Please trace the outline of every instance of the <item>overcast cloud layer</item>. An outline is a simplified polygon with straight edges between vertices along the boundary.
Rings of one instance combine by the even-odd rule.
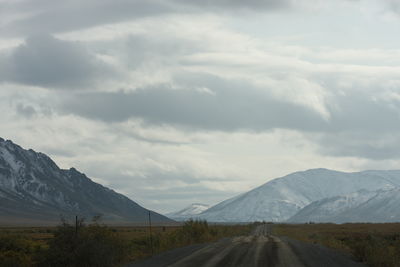
[[[400,168],[400,38],[397,33],[400,25],[400,7],[397,1],[316,0],[300,1],[255,0],[251,1],[222,0],[214,1],[153,0],[139,1],[64,1],[60,3],[48,0],[30,1],[0,0],[0,135],[25,147],[45,152],[64,168],[75,167],[97,181],[125,194],[146,207],[165,212],[181,208],[193,202],[213,204],[290,172],[319,167],[348,171]]]

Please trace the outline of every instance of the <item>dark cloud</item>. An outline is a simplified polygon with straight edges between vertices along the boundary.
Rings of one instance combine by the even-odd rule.
[[[267,89],[262,90],[242,81],[234,80],[226,80],[210,75],[185,73],[175,78],[175,82],[183,89],[178,90],[165,87],[151,88],[128,92],[123,91],[110,93],[100,92],[77,94],[67,100],[62,108],[63,112],[74,113],[88,118],[110,122],[119,122],[134,118],[140,118],[150,124],[161,125],[165,124],[199,129],[228,131],[243,129],[261,131],[277,128],[281,128],[330,133],[338,133],[350,131],[366,132],[378,135],[384,133],[392,133],[400,130],[400,102],[396,100],[388,100],[372,98],[372,96],[355,91],[342,95],[333,95],[327,101],[331,104],[327,107],[330,117],[325,119],[318,113],[311,108],[275,98],[270,95]]]
[[[124,21],[142,17],[160,14],[171,11],[168,1],[154,0],[88,0],[84,1],[70,0],[59,2],[48,0],[40,0],[38,1],[16,1],[12,4],[8,3],[0,4],[0,9],[10,12],[26,14],[22,19],[15,20],[5,25],[0,28],[0,34],[4,36],[11,36],[20,35],[24,36],[43,32],[50,33],[64,32],[83,29],[96,26]]]
[[[166,124],[211,130],[221,130],[225,131],[247,129],[261,131],[276,128],[290,128],[310,130],[315,130],[324,123],[320,115],[306,107],[275,99],[268,92],[256,88],[247,83],[236,81],[228,81],[209,75],[191,76],[187,74],[177,82],[186,89],[175,90],[166,88],[155,88],[139,90],[130,93],[122,92],[107,93],[99,92],[78,94],[67,100],[62,108],[65,112],[77,114],[84,117],[111,122],[119,122],[134,118],[142,118],[146,123],[159,125]]]
[[[302,5],[301,1],[289,0],[250,0],[246,1],[238,0],[137,0],[87,0],[83,1],[75,0],[56,1],[46,0],[27,0],[23,1],[10,1],[0,2],[0,16],[14,18],[3,22],[0,21],[0,35],[4,37],[9,36],[28,36],[34,34],[45,32],[50,34],[84,29],[101,25],[116,23],[151,16],[156,16],[164,14],[178,13],[180,14],[187,13],[233,11],[239,10],[264,11],[280,9],[285,9]],[[396,1],[387,0],[392,9],[398,12],[399,6]],[[344,1],[358,1],[356,0],[341,0]]]
[[[276,99],[269,94],[267,90],[261,90],[248,83],[232,80],[226,80],[210,75],[185,73],[175,78],[175,83],[186,89],[175,90],[165,87],[138,90],[134,92],[96,93],[90,93],[78,94],[67,100],[62,108],[64,112],[72,113],[88,118],[110,122],[119,122],[134,118],[141,118],[145,123],[157,125],[171,125],[193,129],[229,131],[245,130],[256,131],[264,131],[277,128],[294,129],[305,133],[311,140],[318,145],[321,154],[340,157],[347,156],[381,160],[393,158],[400,158],[400,148],[397,144],[397,137],[400,130],[400,102],[393,98],[379,98],[362,90],[349,90],[345,93],[333,94],[327,99],[328,104],[329,119],[324,119],[315,111],[307,107]]]
[[[59,40],[47,35],[36,35],[29,38],[21,45],[16,48],[8,55],[3,55],[0,59],[0,81],[7,81],[30,85],[57,88],[67,88],[71,89],[81,86],[87,86],[98,79],[103,79],[115,75],[111,68],[88,51],[81,45],[77,43]]]
[[[59,2],[48,0],[26,0],[0,3],[0,14],[13,14],[17,18],[6,23],[0,24],[0,33],[3,37],[8,36],[25,36],[44,32],[49,33],[54,33],[74,31],[102,25],[132,20],[145,17],[174,13],[192,13],[212,11],[229,11],[243,9],[258,11],[273,10],[281,8],[287,8],[293,5],[294,0],[251,0],[247,1],[235,0],[205,0],[201,1],[195,0],[190,1],[182,0],[116,0],[112,1],[106,0],[88,0],[84,1],[70,0]]]

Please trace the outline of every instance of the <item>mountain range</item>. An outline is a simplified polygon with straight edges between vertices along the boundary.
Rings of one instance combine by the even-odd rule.
[[[304,208],[288,220],[288,222],[300,223],[309,222],[332,222],[336,223],[357,222],[373,222],[377,223],[384,222],[400,222],[400,188],[393,188],[391,189],[383,189],[375,191],[367,191],[363,190],[347,195],[329,198],[314,202]]]
[[[179,221],[184,221],[192,218],[196,218],[198,214],[199,214],[210,208],[210,206],[205,204],[198,203],[194,203],[176,212],[167,213],[166,216],[172,219]]]
[[[150,210],[153,223],[173,223],[173,219],[181,221],[191,218],[207,220],[213,222],[243,222],[264,221],[297,223],[312,222],[332,222],[336,223],[355,222],[400,222],[400,170],[382,171],[368,171],[348,173],[322,169],[314,169],[305,171],[296,172],[280,178],[274,179],[252,190],[221,202],[211,207],[200,203],[193,204],[177,212],[167,214],[168,218]],[[25,224],[50,224],[59,223],[60,217],[69,218],[76,216],[88,218],[101,214],[104,222],[120,224],[131,223],[147,223],[149,211],[123,195],[92,181],[84,174],[73,168],[67,170],[61,169],[46,154],[24,149],[11,141],[0,138],[0,224],[18,225]]]
[[[45,154],[36,152],[31,149],[25,150],[11,141],[0,138],[0,223],[13,225],[20,224],[52,224],[60,221],[60,217],[70,218],[76,215],[89,219],[94,216],[101,215],[104,222],[123,223],[144,223],[148,221],[148,210],[142,207],[125,196],[94,182],[84,174],[73,168],[67,170],[61,169]],[[169,223],[173,220],[150,210],[152,221],[159,223]]]
[[[349,173],[335,171],[324,169],[312,169],[305,171],[292,173],[284,177],[274,179],[250,191],[224,201],[212,207],[197,215],[197,218],[215,222],[245,222],[260,221],[283,222],[334,222],[338,223],[349,222],[383,222],[400,221],[400,171],[396,170],[388,171],[368,171]]]

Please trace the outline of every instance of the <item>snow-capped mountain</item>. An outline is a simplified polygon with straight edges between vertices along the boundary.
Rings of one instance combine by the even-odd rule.
[[[364,190],[347,195],[324,199],[312,203],[301,210],[287,221],[291,222],[299,223],[310,222],[331,222],[335,223],[358,222],[400,222],[400,188],[393,188],[391,189],[383,189],[375,191],[366,191]]]
[[[197,215],[203,212],[209,208],[211,206],[204,204],[198,203],[194,203],[188,206],[183,209],[176,212],[172,212],[165,215],[170,218],[178,221],[182,221],[187,220],[191,218],[196,218]]]
[[[73,168],[66,170],[60,169],[49,157],[42,153],[38,153],[32,150],[25,150],[11,141],[0,138],[0,222],[4,223],[27,222],[48,222],[60,220],[60,215],[67,217],[77,215],[89,218],[95,215],[102,215],[104,221],[123,222],[147,222],[148,211],[128,198],[92,181],[82,173]],[[172,220],[152,211],[152,220],[160,222],[168,222]]]
[[[400,186],[400,171],[368,171],[352,173],[341,172],[324,169],[314,169],[306,171],[293,173],[284,177],[272,180],[263,185],[248,192],[222,202],[210,208],[198,216],[209,221],[222,222],[242,222],[259,221],[263,220],[276,222],[281,221],[285,221],[293,216],[302,209],[313,202],[327,198],[350,194],[361,190],[374,191],[386,188],[392,188]]]

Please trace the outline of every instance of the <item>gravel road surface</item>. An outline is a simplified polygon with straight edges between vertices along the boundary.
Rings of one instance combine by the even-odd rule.
[[[271,235],[271,225],[265,224],[257,227],[251,235],[221,240],[215,243],[191,246],[173,250],[160,254],[150,259],[129,265],[127,267],[197,267],[228,267],[232,266],[245,267],[351,267],[360,267],[366,265],[353,261],[350,256],[318,245],[309,244],[286,238],[282,238]]]

